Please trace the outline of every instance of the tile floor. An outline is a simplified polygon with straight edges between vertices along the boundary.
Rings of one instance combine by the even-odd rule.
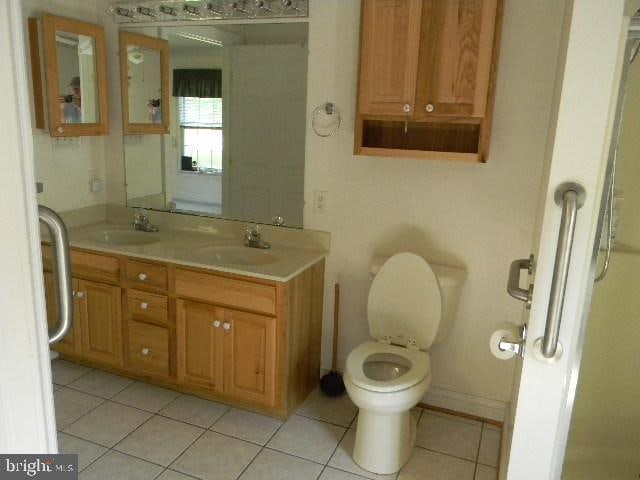
[[[411,458],[398,475],[376,475],[359,468],[351,459],[357,421],[357,410],[346,395],[332,399],[315,390],[293,416],[286,422],[147,384],[57,359],[53,364],[54,395],[60,448],[64,453],[78,453],[81,480],[184,480],[197,479],[234,480],[358,480],[367,479],[430,480],[495,480],[501,431],[496,427],[485,423],[416,408],[413,412],[419,420],[416,444]]]

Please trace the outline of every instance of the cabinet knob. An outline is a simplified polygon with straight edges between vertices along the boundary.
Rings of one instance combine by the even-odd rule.
[[[147,274],[143,273],[139,273],[138,275],[138,279],[141,281],[145,281],[147,278]]]
[[[425,108],[426,112],[431,113],[435,110],[435,108],[433,104],[430,103],[425,106]]]
[[[409,104],[404,104],[403,107],[403,111],[406,113],[410,113],[412,109],[411,105]]]
[[[218,328],[220,327],[221,323],[219,320],[215,320],[213,323],[213,327]]]
[[[228,322],[224,322],[223,325],[223,329],[226,330],[230,330],[231,326],[232,325]]]
[[[148,356],[150,353],[150,349],[145,347],[141,349],[141,354],[144,356]]]
[[[143,310],[147,310],[149,308],[149,304],[146,302],[141,302],[140,304],[140,308]]]
[[[57,128],[57,132],[61,134],[64,133],[64,128],[62,126],[58,126]]]
[[[84,292],[80,291],[76,292],[75,296],[78,298],[83,298],[84,296]]]

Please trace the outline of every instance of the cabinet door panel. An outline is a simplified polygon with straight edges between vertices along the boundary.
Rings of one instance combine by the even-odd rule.
[[[219,332],[224,319],[224,309],[200,303],[178,300],[176,304],[177,310],[176,325],[177,347],[177,374],[179,383],[189,383],[221,391],[223,386],[219,380],[222,376],[222,336]],[[215,327],[217,320],[220,326]]]
[[[418,62],[422,0],[367,0],[363,2],[362,19],[360,72],[359,113],[366,114],[408,115],[413,113]],[[405,105],[409,105],[410,111],[405,110]]]
[[[78,302],[74,295],[74,302],[73,323],[72,327],[66,336],[60,341],[51,347],[60,353],[67,354],[77,355],[81,352]],[[47,318],[48,328],[50,329],[56,326],[58,320],[57,301],[54,275],[49,272],[44,272],[44,277],[46,304]],[[77,280],[72,280],[72,289],[77,291]]]
[[[77,297],[81,295],[78,299],[82,333],[82,355],[88,359],[114,366],[122,366],[122,355],[121,288],[114,286],[87,281],[79,280]]]
[[[497,0],[425,0],[422,13],[422,19],[418,81],[416,89],[416,115],[460,115],[482,117],[485,113],[491,64],[492,47],[494,39]]]
[[[276,319],[269,317],[236,311],[227,310],[227,321],[230,325],[229,329],[225,331],[225,392],[236,397],[272,406],[275,402],[276,329]]]

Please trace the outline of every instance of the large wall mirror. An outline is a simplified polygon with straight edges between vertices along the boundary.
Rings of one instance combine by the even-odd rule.
[[[169,133],[165,135],[125,135],[124,143],[128,205],[263,223],[281,223],[293,227],[302,227],[304,183],[308,26],[302,23],[143,28],[125,28],[129,32],[166,39],[169,44]]]
[[[100,135],[108,133],[108,116],[105,44],[103,27],[67,18],[44,14],[42,21],[44,38],[45,68],[49,129],[52,136]]]

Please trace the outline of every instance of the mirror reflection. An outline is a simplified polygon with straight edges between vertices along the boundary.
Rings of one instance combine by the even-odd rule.
[[[260,223],[273,223],[275,217],[281,217],[287,226],[301,227],[304,195],[304,165],[306,113],[307,23],[162,27],[159,36],[168,40],[170,47],[170,126],[168,135],[124,136],[128,205],[236,219]],[[136,114],[150,121],[152,113],[148,102],[154,98],[152,81],[145,78],[144,87],[129,89],[129,104],[138,106]]]
[[[129,122],[134,123],[162,123],[161,98],[161,68],[161,51],[143,48],[135,45],[127,45],[127,58],[129,85],[128,92]]]
[[[99,122],[98,107],[98,93],[95,52],[95,39],[89,36],[60,31],[56,31],[55,39],[57,58],[58,83],[60,90],[58,98],[60,110],[60,122],[69,124],[86,123],[95,123]]]

